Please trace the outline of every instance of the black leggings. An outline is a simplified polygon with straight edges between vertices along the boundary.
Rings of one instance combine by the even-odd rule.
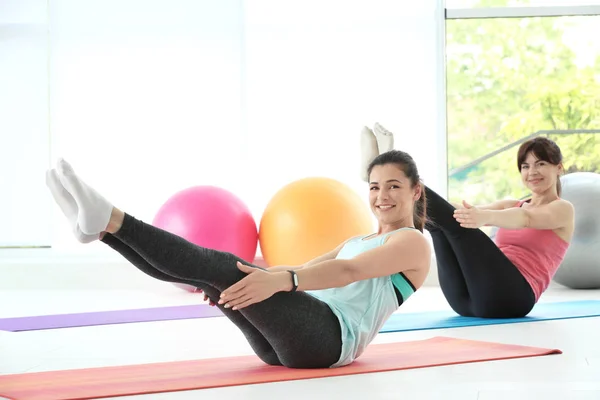
[[[292,368],[326,368],[337,362],[341,353],[341,328],[338,320],[327,304],[303,292],[279,292],[268,299],[236,311],[217,305],[222,312],[242,331],[257,356],[266,363],[272,365],[281,365]],[[250,265],[232,254],[204,248],[191,243],[180,237],[126,215],[121,229],[113,235],[106,233],[102,241],[118,252],[141,271],[155,278],[163,281],[188,284],[203,290],[214,303],[218,302],[221,292],[247,275],[236,267],[237,260]]]
[[[437,261],[439,281],[443,293],[453,310],[463,316],[487,318],[511,318],[522,317],[528,314],[535,304],[535,297],[530,285],[517,268],[485,233],[479,229],[464,228],[453,218],[454,207],[431,189],[426,188],[428,221],[425,227],[431,234]]]

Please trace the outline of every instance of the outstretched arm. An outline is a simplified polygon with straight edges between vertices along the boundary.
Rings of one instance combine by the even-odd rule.
[[[374,249],[365,252],[351,259],[338,259],[325,261],[308,268],[303,269],[297,272],[299,283],[298,290],[317,290],[345,286],[353,282],[378,277],[391,275],[404,271],[422,268],[429,266],[431,249],[423,235],[415,231],[403,231],[395,234],[389,238],[385,244]],[[291,290],[289,283],[282,290]]]
[[[509,199],[500,200],[487,204],[480,205],[474,206],[480,210],[503,210],[509,208],[514,207],[518,204],[519,200]],[[464,203],[462,204],[455,203],[451,203],[455,208],[459,209],[463,209],[467,208]]]
[[[574,208],[570,202],[563,200],[557,200],[539,207],[531,208],[514,208],[498,211],[486,211],[487,224],[509,229],[530,228],[548,230],[559,229],[568,226],[574,215]]]
[[[545,205],[533,208],[524,208],[520,207],[501,210],[480,210],[475,208],[459,210],[455,210],[454,214],[457,221],[465,228],[478,228],[485,225],[509,229],[531,228],[536,229],[550,230],[563,228],[567,226],[572,222],[574,215],[574,210],[573,206],[570,202],[560,199]]]

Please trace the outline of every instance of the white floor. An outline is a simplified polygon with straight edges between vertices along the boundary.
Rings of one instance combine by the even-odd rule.
[[[566,320],[381,334],[376,338],[375,343],[415,340],[438,336],[443,336],[554,348],[559,348],[564,354],[551,356],[339,377],[138,396],[155,399],[260,399],[280,398],[305,400],[308,394],[313,398],[374,399],[515,400],[528,399],[564,399],[583,400],[600,399],[600,317]],[[182,360],[252,354],[242,335],[224,318],[202,319],[12,333],[0,331],[0,374],[5,374]],[[0,264],[0,318],[33,315],[200,303],[200,296],[182,291],[170,285],[147,278],[125,263],[105,264],[98,262],[81,265],[54,265]],[[438,287],[425,287],[409,300],[400,312],[449,309]],[[600,299],[600,291],[576,291],[554,286],[542,298],[543,302],[575,299]]]

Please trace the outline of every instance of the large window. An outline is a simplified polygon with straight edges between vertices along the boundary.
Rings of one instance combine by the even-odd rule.
[[[497,18],[447,20],[447,77],[449,196],[451,201],[469,200],[474,203],[483,203],[506,197],[523,197],[526,193],[521,184],[516,161],[516,154],[520,140],[539,131],[561,131],[556,134],[548,134],[562,147],[567,171],[600,171],[600,133],[566,134],[574,131],[600,129],[600,43],[596,40],[599,36],[600,16],[564,16],[557,17]],[[484,5],[492,2],[480,2],[472,6]]]

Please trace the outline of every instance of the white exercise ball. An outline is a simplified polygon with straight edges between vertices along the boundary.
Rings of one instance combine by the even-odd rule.
[[[561,197],[573,204],[575,212],[575,227],[573,237],[564,259],[553,279],[557,283],[573,289],[600,289],[600,174],[588,172],[576,172],[561,177],[562,191]]]

